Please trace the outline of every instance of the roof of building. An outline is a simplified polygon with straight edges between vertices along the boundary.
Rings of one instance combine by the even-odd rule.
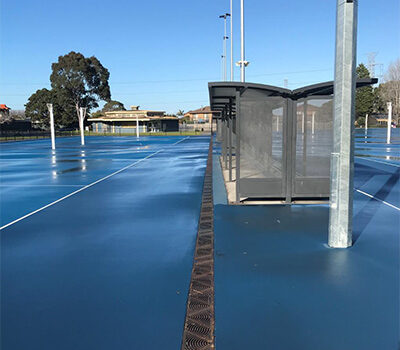
[[[6,104],[0,104],[0,109],[5,110],[9,110],[12,108],[7,107]]]
[[[207,106],[195,110],[191,110],[187,112],[184,114],[185,116],[191,114],[207,114],[214,113],[218,113],[220,112],[212,111],[210,107],[211,106]]]
[[[137,118],[136,116],[134,117],[124,117],[109,115],[104,116],[91,118],[88,119],[88,121],[99,121],[130,122],[142,121],[171,120],[178,120],[178,118],[173,116],[144,116],[144,115]]]
[[[134,110],[130,109],[132,110],[120,111],[111,111],[105,112],[106,115],[121,114],[128,114],[126,115],[133,114],[141,114],[145,115],[150,114],[165,114],[165,111],[144,110]]]

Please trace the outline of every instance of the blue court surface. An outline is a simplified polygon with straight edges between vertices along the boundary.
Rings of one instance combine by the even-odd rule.
[[[181,343],[196,234],[201,202],[201,193],[210,137],[144,137],[137,141],[134,137],[88,137],[86,147],[79,146],[79,137],[58,139],[56,152],[51,152],[49,140],[13,142],[1,144],[1,216],[3,228],[1,232],[1,348],[5,350],[18,349],[178,349]],[[75,192],[76,193],[5,228],[7,224]]]
[[[393,130],[392,145],[386,145],[386,129],[372,129],[366,134],[358,129],[356,136],[355,194],[354,211],[354,246],[348,249],[332,249],[327,247],[329,205],[261,206],[228,206],[217,157],[214,157],[215,267],[216,349],[221,350],[245,349],[322,350],[388,350],[399,349],[399,293],[400,167],[400,129]],[[217,155],[220,149],[214,148]]]
[[[57,139],[57,151],[51,152],[49,140],[13,142],[1,144],[1,232],[1,348],[5,350],[26,349],[180,349],[201,201],[201,194],[210,137],[191,137],[88,137],[86,147],[80,147],[78,137]],[[214,148],[215,304],[216,349],[392,350],[398,348],[399,324],[400,130],[393,130],[392,145],[385,144],[385,129],[372,129],[366,134],[358,129],[356,136],[356,158],[354,224],[354,246],[348,249],[331,249],[327,247],[329,205],[257,206],[229,206],[218,161],[219,145]]]

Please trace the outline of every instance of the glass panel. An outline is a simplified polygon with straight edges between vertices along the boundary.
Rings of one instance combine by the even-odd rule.
[[[296,178],[330,177],[330,155],[332,151],[332,146],[333,136],[332,132],[333,118],[333,110],[332,99],[309,99],[304,102],[297,103],[296,112],[297,127],[296,144],[296,164],[295,166]]]
[[[284,170],[282,162],[283,156],[283,147],[282,143],[283,131],[283,120],[285,99],[276,97],[271,97],[260,100],[250,100],[242,99],[240,105],[240,116],[241,120],[240,129],[240,174],[241,178],[255,178],[282,179]]]

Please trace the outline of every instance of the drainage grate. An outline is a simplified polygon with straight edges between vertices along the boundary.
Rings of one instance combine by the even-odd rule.
[[[199,225],[189,291],[182,345],[181,350],[207,350],[214,349],[214,326],[215,322],[214,311],[214,250],[213,211],[212,176],[212,138],[210,144],[203,188],[202,203],[199,221]]]

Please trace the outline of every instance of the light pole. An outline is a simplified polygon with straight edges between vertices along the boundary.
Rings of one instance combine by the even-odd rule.
[[[231,81],[234,81],[234,62],[233,37],[233,0],[230,0],[230,43],[231,43],[230,48],[230,57]]]
[[[226,81],[227,79],[227,58],[226,60],[227,53],[226,42],[229,37],[227,35],[227,22],[226,24],[227,18],[231,15],[228,13],[226,13],[218,17],[224,19],[224,27],[223,46],[223,53],[222,57],[223,71],[223,80]]]
[[[245,60],[245,47],[244,28],[244,0],[241,0],[241,60],[235,64],[240,67],[240,70],[241,82],[245,82],[245,67],[247,67],[249,63],[249,62]]]

